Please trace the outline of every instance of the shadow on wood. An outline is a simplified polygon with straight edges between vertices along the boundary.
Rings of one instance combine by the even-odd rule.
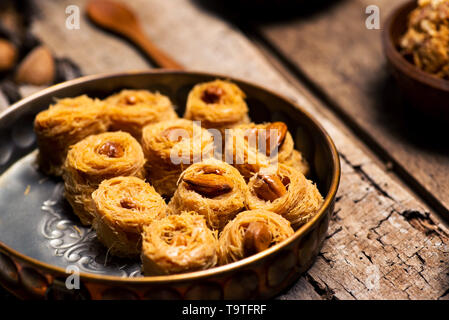
[[[223,0],[190,0],[203,8],[213,13],[240,24],[241,23],[251,22],[261,24],[266,24],[279,22],[313,15],[323,10],[327,10],[338,3],[349,0],[316,0],[312,1],[300,0],[250,0],[246,1],[232,0],[225,1]]]
[[[391,135],[394,135],[413,144],[417,147],[424,150],[440,154],[444,154],[449,152],[449,142],[447,138],[447,130],[448,122],[444,119],[435,117],[424,113],[420,110],[413,107],[413,105],[400,91],[394,78],[388,73],[372,78],[373,82],[369,87],[372,88],[371,96],[373,101],[373,106],[377,112],[377,123],[385,123],[384,130],[389,131]]]

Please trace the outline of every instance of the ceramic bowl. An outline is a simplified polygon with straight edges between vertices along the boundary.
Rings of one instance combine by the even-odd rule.
[[[393,11],[387,20],[384,27],[382,36],[384,52],[391,70],[397,81],[397,83],[407,100],[418,110],[426,114],[437,117],[443,117],[449,120],[449,80],[441,79],[421,70],[403,56],[398,50],[400,38],[406,33],[408,17],[411,11],[417,7],[417,1],[413,0],[405,3]]]

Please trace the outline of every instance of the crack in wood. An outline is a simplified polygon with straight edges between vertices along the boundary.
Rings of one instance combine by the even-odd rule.
[[[381,206],[388,205],[384,210],[389,213],[377,221],[375,225],[366,230],[366,239],[374,239],[368,235],[371,233],[375,235],[375,239],[380,245],[374,256],[362,246],[359,252],[356,248],[354,253],[362,254],[370,264],[378,268],[378,283],[388,284],[391,288],[389,294],[397,298],[416,298],[428,292],[441,292],[441,284],[434,279],[430,281],[437,274],[434,265],[427,266],[427,258],[420,252],[432,253],[433,242],[444,244],[449,243],[446,231],[439,226],[427,211],[416,208],[399,210],[403,205],[403,200],[397,201],[381,192],[380,196],[388,199],[393,202],[389,204],[381,201],[377,204]],[[341,288],[335,291],[335,298],[344,298],[343,292],[347,295],[346,298],[362,299],[367,296],[365,291],[377,294],[379,287],[369,288],[362,278],[370,275],[360,276],[358,272],[363,270],[356,262],[354,263],[349,252],[340,257],[334,252],[324,250],[319,256],[329,266],[343,270],[346,274],[344,278],[351,277],[365,289],[355,289],[354,284],[348,286],[346,282],[338,281],[334,277],[330,283],[331,278],[319,277],[326,286],[335,288],[335,282]],[[360,238],[359,231],[348,233],[348,225],[335,229],[328,238],[326,242],[333,241],[348,243],[349,236],[355,239]],[[401,239],[396,237],[396,233],[409,233],[413,230],[411,237],[421,234],[425,237],[418,241],[416,246],[408,247],[392,242]],[[342,197],[335,210],[345,215],[341,210],[341,206],[345,206],[348,201],[353,202],[354,193],[347,193],[346,199]],[[356,199],[367,198],[372,189],[363,187],[365,192]],[[362,174],[360,170],[356,170],[355,166],[351,166],[345,156],[342,160],[350,166],[356,174]],[[438,268],[445,267],[446,259],[440,259]],[[349,246],[346,245],[336,248],[340,253]],[[372,186],[374,181],[365,178],[365,182]],[[389,252],[394,252],[393,259],[387,258]],[[383,264],[379,264],[379,259],[384,260]],[[443,284],[447,282],[447,277],[445,280],[441,279]],[[442,252],[447,258],[447,251]],[[348,219],[343,215],[342,220]],[[372,246],[366,242],[365,246]],[[309,272],[310,277],[315,274]],[[338,239],[334,240],[338,233]],[[407,251],[412,251],[409,255]]]
[[[417,257],[422,263],[423,264],[425,264],[426,263],[424,259],[419,255],[419,252],[416,252],[415,254]]]
[[[355,165],[353,164],[349,161],[348,160],[344,154],[340,154],[340,157],[344,159],[354,170],[356,172],[360,174],[362,178],[366,179],[376,190],[384,196],[396,202],[396,200],[383,188],[370,177],[363,169],[362,165]]]
[[[377,233],[376,229],[380,228],[383,223],[389,220],[389,219],[395,211],[393,210],[387,215],[388,216],[378,221],[377,225],[374,227],[370,228],[370,232],[371,231],[375,232],[378,236],[381,236]]]
[[[332,237],[336,234],[343,230],[343,227],[341,226],[339,227],[334,231],[326,236],[326,239],[330,239]]]
[[[325,284],[323,286],[311,276],[307,273],[305,276],[306,279],[311,285],[317,294],[321,296],[323,299],[328,300],[339,300],[339,299],[335,297],[333,290],[328,287],[327,284],[323,282],[321,282]]]
[[[404,216],[407,221],[415,228],[422,231],[423,232],[427,235],[431,234],[432,233],[438,233],[439,228],[438,227],[435,223],[430,217],[428,212],[424,212],[424,213],[414,210],[406,210],[402,212],[399,213]]]
[[[364,256],[371,262],[369,263],[373,263],[371,256],[369,256],[366,252],[362,250],[363,251],[361,251]]]
[[[441,295],[440,295],[438,299],[442,299],[444,297],[449,295],[449,288]]]

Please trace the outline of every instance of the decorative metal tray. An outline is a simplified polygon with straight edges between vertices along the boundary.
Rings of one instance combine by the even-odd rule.
[[[100,299],[123,298],[173,299],[230,298],[265,298],[274,296],[293,282],[313,263],[325,237],[339,181],[340,171],[338,155],[330,138],[318,123],[312,117],[288,100],[264,88],[239,80],[220,75],[183,71],[145,71],[84,77],[48,88],[15,104],[0,116],[0,283],[11,292],[22,298],[87,298]],[[323,207],[313,220],[299,229],[291,239],[258,254],[235,263],[203,271],[170,276],[142,277],[139,260],[120,259],[107,255],[107,250],[98,242],[94,231],[81,225],[62,196],[63,185],[61,180],[49,178],[38,171],[35,164],[36,150],[33,122],[35,115],[53,102],[55,98],[74,97],[82,94],[102,98],[124,88],[146,89],[160,92],[170,97],[176,106],[179,114],[183,114],[188,92],[196,83],[213,80],[217,78],[226,78],[238,84],[247,95],[250,115],[254,122],[273,121],[285,121],[295,139],[296,147],[302,151],[312,166],[313,177],[325,199]],[[80,289],[69,290],[65,285],[65,280],[75,268],[81,272]]]

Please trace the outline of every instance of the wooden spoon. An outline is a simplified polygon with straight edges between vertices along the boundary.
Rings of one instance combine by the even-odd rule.
[[[146,36],[135,14],[124,4],[108,0],[91,0],[87,5],[86,10],[88,17],[97,25],[103,28],[123,36],[133,42],[145,52],[149,57],[153,61],[161,68],[176,69],[183,69],[182,65],[181,65],[160,49]]]

